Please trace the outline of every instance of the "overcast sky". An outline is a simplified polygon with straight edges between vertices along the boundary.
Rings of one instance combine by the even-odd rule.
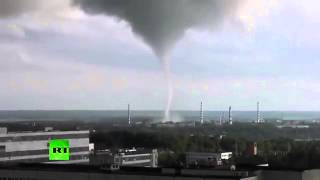
[[[129,102],[133,109],[165,109],[167,97],[166,81],[161,63],[150,46],[132,30],[130,23],[103,13],[88,13],[84,8],[64,0],[53,0],[48,4],[41,0],[2,0],[0,4],[0,109],[125,109]],[[302,0],[261,0],[246,2],[242,0],[236,11],[213,28],[188,28],[177,41],[170,54],[170,63],[174,89],[172,108],[182,110],[199,110],[200,101],[203,101],[205,110],[224,110],[231,104],[235,110],[254,110],[257,101],[261,101],[261,110],[320,110],[320,104],[320,60],[320,19],[319,2],[315,0],[300,1]]]

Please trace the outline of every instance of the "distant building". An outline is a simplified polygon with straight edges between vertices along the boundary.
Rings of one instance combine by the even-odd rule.
[[[53,127],[45,127],[44,131],[46,132],[53,131]]]
[[[89,151],[92,152],[94,151],[94,143],[90,143],[89,146]]]
[[[255,141],[253,144],[249,145],[248,150],[247,148],[247,153],[250,155],[257,155],[258,153],[258,149],[257,144]]]
[[[212,153],[194,152],[187,152],[186,155],[186,166],[189,167],[213,167],[222,165],[221,156],[221,154],[219,153]]]
[[[176,123],[172,121],[167,121],[165,122],[158,123],[157,122],[156,127],[163,127],[172,128],[176,127]]]
[[[113,164],[114,160],[113,154],[109,149],[106,149],[102,150],[93,150],[95,151],[91,154],[90,159],[90,164],[93,165],[108,165]]]
[[[116,154],[114,156],[114,164],[116,164],[120,166],[130,166],[149,167],[157,167],[158,165],[158,153],[156,149],[151,150],[153,151],[139,150],[138,150],[134,148],[132,149],[127,149],[121,150]]]
[[[221,154],[221,159],[224,160],[228,160],[232,158],[232,152],[224,152],[222,153]]]
[[[175,127],[194,127],[194,122],[192,121],[183,121],[181,122],[177,122],[175,123]]]
[[[311,127],[308,125],[300,125],[290,124],[287,124],[283,125],[277,125],[276,127],[281,129],[282,128],[294,128],[303,129]]]
[[[22,132],[8,132],[3,128],[1,128],[0,139],[0,162],[36,162],[59,163],[89,163],[89,130],[79,131],[54,131]],[[65,139],[69,140],[70,160],[68,161],[49,161],[48,142],[51,139]]]
[[[253,155],[257,155],[258,153],[257,143],[255,142],[253,145]]]

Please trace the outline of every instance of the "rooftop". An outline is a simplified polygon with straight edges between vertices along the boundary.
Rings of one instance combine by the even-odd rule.
[[[185,169],[163,168],[158,168],[136,167],[122,167],[118,170],[104,170],[98,166],[87,165],[71,164],[39,164],[23,163],[18,164],[0,164],[0,170],[21,170],[53,172],[74,172],[91,173],[114,174],[136,175],[157,176],[167,176],[190,177],[215,177],[223,179],[226,178],[236,178],[236,179],[244,177],[250,177],[254,175],[248,171],[243,170],[241,171],[219,170],[205,169]]]

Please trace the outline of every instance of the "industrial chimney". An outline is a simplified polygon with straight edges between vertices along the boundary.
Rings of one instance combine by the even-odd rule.
[[[257,116],[256,123],[261,123],[260,115],[260,111],[259,106],[260,105],[258,100],[257,105]]]
[[[202,126],[203,122],[203,104],[201,101],[200,108],[200,123]]]
[[[231,126],[233,122],[232,121],[232,110],[230,105],[229,107],[229,116],[227,117],[229,117],[228,121],[229,119],[229,123]]]
[[[131,123],[131,119],[130,108],[130,104],[128,104],[128,124],[130,127]]]

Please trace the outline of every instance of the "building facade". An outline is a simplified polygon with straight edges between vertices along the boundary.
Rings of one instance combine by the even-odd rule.
[[[158,165],[158,153],[156,149],[154,149],[150,152],[151,151],[146,151],[144,150],[140,151],[135,149],[131,149],[129,150],[124,150],[114,155],[114,164],[116,164],[120,166],[132,166],[151,167],[157,167]]]
[[[187,152],[186,155],[186,166],[189,167],[212,167],[222,165],[221,154],[217,153],[212,153],[194,152]]]
[[[232,158],[232,152],[224,152],[222,153],[221,154],[221,159],[224,160],[228,160]]]
[[[8,132],[2,129],[0,136],[0,162],[35,162],[58,163],[89,163],[89,130],[77,131],[58,131],[24,132]],[[48,142],[52,139],[65,139],[69,140],[69,147],[70,157],[68,161],[49,161],[49,144]]]
[[[103,169],[96,167],[84,166],[78,165],[73,167],[69,167],[65,165],[61,166],[60,165],[48,166],[30,165],[26,167],[13,166],[15,167],[0,167],[0,180],[72,180],[72,179],[79,180],[151,180],[184,180],[182,179],[194,180],[258,180],[256,175],[248,171],[209,170],[193,169],[185,169],[163,168],[121,168],[111,171]],[[271,180],[277,180],[276,178]]]

